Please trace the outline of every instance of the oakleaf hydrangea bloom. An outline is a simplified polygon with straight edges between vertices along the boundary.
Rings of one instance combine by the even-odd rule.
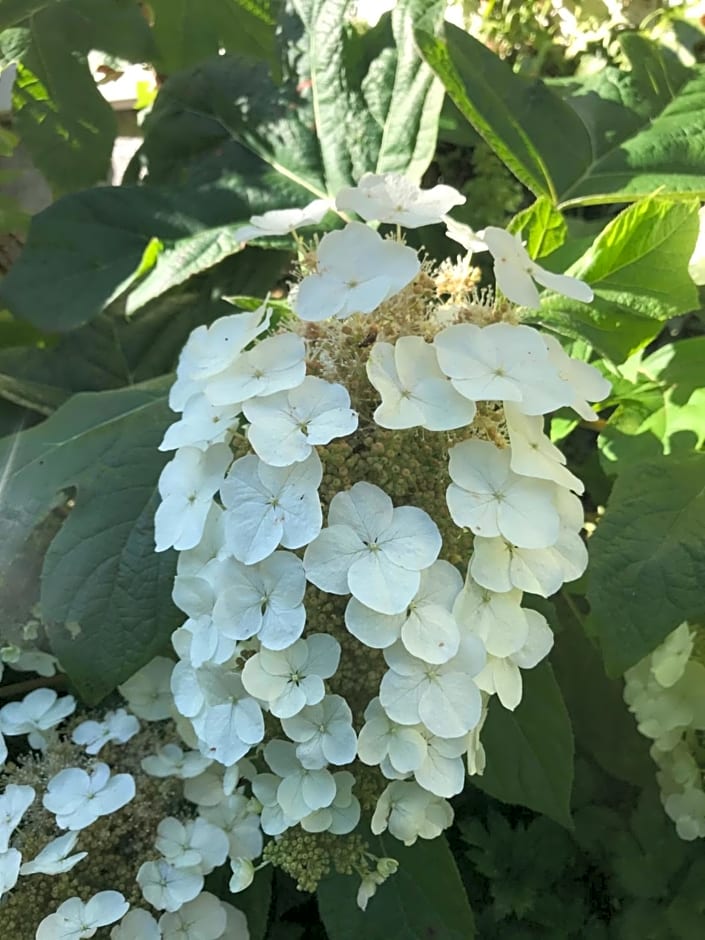
[[[93,937],[99,928],[116,922],[127,912],[129,905],[121,893],[114,891],[102,891],[93,896],[86,904],[77,897],[71,898],[61,904],[55,913],[51,914],[40,923],[36,935],[37,940],[78,940]]]
[[[417,726],[407,726],[391,721],[377,698],[371,701],[364,712],[365,723],[360,732],[358,740],[358,754],[363,763],[370,765],[378,765],[387,761],[396,775],[404,776],[417,770],[425,760],[427,752],[427,742],[422,730]]]
[[[271,467],[252,454],[235,461],[221,489],[221,495],[227,511],[225,521],[225,545],[228,551],[244,564],[252,565],[270,555],[279,544],[288,549],[300,548],[318,535],[322,525],[322,514],[317,490],[322,478],[322,467],[317,454],[313,451],[305,460],[286,467]]]
[[[374,174],[365,172],[355,187],[347,187],[340,190],[336,198],[336,206],[339,210],[352,211],[367,221],[377,221],[415,228],[440,222],[451,208],[465,203],[466,198],[452,187],[440,184],[429,190],[423,190],[402,175],[394,173]]]
[[[274,773],[280,780],[277,786],[276,799],[286,819],[296,822],[300,821],[315,811],[331,806],[337,794],[337,787],[333,775],[325,768],[310,769],[303,766],[297,758],[295,744],[278,740],[268,742],[264,752],[265,759]]]
[[[161,940],[162,936],[158,923],[150,913],[140,908],[131,908],[116,927],[111,930],[110,936],[111,940]]]
[[[404,610],[420,587],[420,572],[436,561],[441,545],[441,538],[437,526],[425,512],[410,506],[394,508],[392,501],[380,488],[361,481],[346,492],[336,494],[330,504],[327,527],[307,548],[304,557],[304,565],[308,579],[319,588],[334,594],[351,593],[357,600],[379,613],[396,614]]]
[[[0,708],[0,731],[7,736],[26,734],[31,747],[41,750],[46,747],[47,739],[44,733],[57,725],[74,712],[76,705],[74,697],[70,695],[59,697],[54,689],[40,688],[28,693],[21,702],[11,702]]]
[[[139,731],[139,722],[135,716],[129,714],[124,708],[106,713],[104,719],[100,722],[91,720],[83,722],[76,727],[72,734],[72,740],[85,748],[86,753],[93,755],[98,754],[103,746],[109,742],[125,743]]]
[[[170,717],[173,711],[173,700],[170,689],[170,678],[175,662],[167,657],[159,656],[151,660],[128,680],[117,688],[127,702],[131,711],[139,718],[145,721],[159,721]]]
[[[237,417],[242,409],[239,401],[232,404],[213,405],[202,392],[190,397],[185,404],[181,419],[168,427],[159,448],[163,451],[177,450],[181,448],[192,447],[205,451],[212,445],[218,443],[227,443],[232,436],[232,429],[237,423]]]
[[[453,810],[446,800],[438,797],[424,789],[414,782],[395,781],[387,786],[379,800],[372,819],[371,829],[374,834],[378,835],[388,829],[390,833],[408,846],[414,844],[418,838],[431,839],[435,838],[453,822]]]
[[[520,237],[494,226],[488,226],[483,233],[483,238],[494,260],[494,273],[498,286],[508,299],[515,303],[533,308],[540,308],[539,294],[534,281],[558,293],[587,304],[593,300],[593,291],[587,284],[575,278],[547,271],[531,259],[523,245]]]
[[[420,337],[399,337],[395,345],[379,341],[374,345],[367,362],[367,374],[371,383],[382,396],[382,402],[374,412],[374,420],[380,426],[391,429],[423,427],[433,431],[447,430],[466,426],[472,422],[476,411],[475,403],[462,396],[453,386],[439,366],[435,348]]]
[[[26,862],[21,866],[20,873],[24,875],[39,874],[56,875],[69,871],[79,862],[86,857],[88,853],[84,851],[71,854],[79,838],[79,832],[69,832],[53,840],[44,847],[33,860]]]
[[[177,911],[187,902],[192,900],[201,892],[205,879],[198,868],[176,867],[164,859],[142,863],[136,877],[145,899],[156,909],[171,912]]]
[[[317,704],[306,706],[294,716],[282,719],[282,727],[287,736],[293,741],[298,743],[296,750],[296,756],[303,766],[309,769],[321,769],[329,764],[344,765],[354,760],[357,747],[357,739],[352,723],[352,713],[345,699],[337,695],[327,695]]]
[[[156,754],[143,758],[141,762],[142,769],[151,776],[160,777],[174,776],[183,779],[190,779],[199,775],[212,763],[211,759],[205,757],[197,751],[190,751],[184,752],[180,746],[173,744],[167,744],[159,748]]]
[[[307,815],[300,822],[302,829],[308,832],[329,832],[335,835],[343,835],[353,831],[360,819],[361,811],[359,802],[352,792],[355,779],[349,771],[340,771],[332,775],[336,790],[335,796],[330,804]]]
[[[224,935],[227,924],[227,915],[222,902],[214,895],[208,892],[202,892],[197,897],[183,905],[178,911],[164,913],[158,921],[163,940],[217,940]]]
[[[553,645],[553,634],[544,617],[536,611],[527,608],[524,612],[528,625],[528,631],[523,645],[513,653],[503,657],[488,655],[487,663],[475,680],[479,688],[488,693],[497,695],[503,706],[510,710],[514,710],[521,700],[523,683],[521,676],[521,669],[531,669],[547,656]]]
[[[231,858],[254,859],[262,854],[263,841],[259,815],[254,809],[250,800],[238,792],[223,796],[215,806],[200,808],[200,817],[211,823],[224,833],[228,841],[228,854]]]
[[[505,415],[511,448],[511,469],[519,475],[552,481],[559,486],[570,489],[579,494],[584,493],[584,484],[567,469],[565,457],[543,432],[543,416],[530,416],[522,414],[517,407],[509,403],[505,403]]]
[[[297,388],[247,402],[242,410],[250,423],[248,438],[257,455],[266,463],[273,466],[284,466],[304,460],[311,454],[314,445],[328,444],[333,438],[350,435],[357,427],[357,415],[350,407],[350,398],[346,388],[336,383],[331,383],[309,375]]]
[[[117,774],[111,777],[110,769],[105,763],[97,763],[90,773],[80,768],[68,768],[61,771],[49,780],[43,800],[45,808],[56,815],[56,821],[59,828],[75,831],[88,827],[100,817],[117,811],[131,801],[135,794],[135,779],[129,774]]]
[[[159,822],[155,844],[157,850],[174,868],[187,868],[198,869],[203,875],[207,875],[215,868],[223,864],[228,853],[228,838],[222,830],[201,818],[197,818],[184,824],[174,817],[168,817]]]
[[[415,251],[394,241],[384,239],[368,226],[352,221],[344,229],[326,234],[318,246],[316,272],[307,276],[300,284],[294,300],[294,310],[302,320],[319,321],[332,316],[343,320],[355,313],[369,313],[412,281],[421,267]]]
[[[203,393],[214,407],[240,409],[238,405],[258,396],[269,396],[284,390],[296,388],[305,380],[305,344],[301,338],[289,333],[268,336],[251,349],[244,351],[223,371],[208,381]]]

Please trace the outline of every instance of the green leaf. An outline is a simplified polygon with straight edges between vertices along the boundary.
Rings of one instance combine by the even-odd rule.
[[[428,33],[425,21],[420,21],[415,34],[423,55],[443,82],[450,97],[461,112],[520,181],[537,196],[547,196],[553,204],[574,178],[585,171],[589,165],[590,145],[588,133],[576,113],[540,80],[523,78],[483,44],[464,31],[446,24],[445,39]]]
[[[698,305],[697,290],[688,273],[688,264],[698,233],[698,202],[690,199],[681,201],[656,196],[643,199],[623,211],[605,227],[588,250],[570,269],[569,273],[585,280],[594,290],[595,298],[591,304],[586,304],[553,294],[546,294],[541,306],[540,321],[566,335],[583,337],[596,349],[616,362],[621,362],[634,351],[644,347],[659,333],[664,322],[674,316],[696,309]]]
[[[622,472],[625,467],[662,454],[678,453],[700,449],[705,445],[705,391],[703,387],[702,366],[705,361],[705,337],[692,337],[661,347],[638,365],[634,382],[624,394],[624,399],[610,416],[598,439],[603,467],[608,474]],[[613,398],[619,402],[620,396],[613,393]]]
[[[705,454],[693,454],[685,456],[670,456],[629,466],[617,477],[605,514],[590,541],[589,598],[596,628],[608,672],[613,676],[620,675],[654,649],[670,632],[686,619],[700,620],[705,614],[705,596],[701,588],[705,580]]]
[[[525,242],[527,250],[531,258],[535,260],[550,254],[561,246],[566,241],[568,230],[564,217],[555,208],[548,197],[541,196],[529,207],[516,214],[507,227],[509,231],[520,235]]]
[[[155,63],[160,73],[167,75],[196,64],[219,53],[220,49],[274,61],[276,22],[272,4],[258,0],[151,0],[150,5],[154,15],[153,35],[158,49]]]
[[[0,512],[3,540],[0,550],[0,578],[5,576],[37,525],[58,507],[66,507],[66,491],[72,491],[74,504],[48,549],[42,570],[41,613],[53,650],[81,695],[89,702],[96,702],[161,650],[178,623],[178,614],[170,600],[174,574],[174,555],[154,553],[153,516],[157,503],[156,480],[168,456],[156,450],[169,419],[165,381],[116,391],[75,395],[42,424],[0,442],[0,459],[5,470],[3,501]]]
[[[104,187],[67,196],[33,218],[25,250],[0,286],[0,295],[13,313],[49,331],[67,330],[88,322],[133,285],[145,266],[145,252],[158,238],[162,250],[153,252],[147,262],[154,262],[131,309],[141,306],[151,297],[226,257],[229,249],[237,251],[240,246],[228,242],[219,225],[220,242],[217,237],[207,253],[197,250],[213,240],[213,232],[207,234],[212,219],[248,218],[249,208],[235,196],[221,196],[218,201],[196,191],[167,192],[154,187]]]
[[[416,50],[407,9],[409,0],[399,3],[390,20],[385,16],[377,28],[360,34],[350,30],[345,17],[348,0],[298,0],[294,5],[301,22],[294,21],[294,31],[304,31],[301,41],[305,48],[281,85],[275,85],[265,66],[255,61],[223,55],[166,81],[145,124],[144,152],[152,182],[193,180],[199,184],[217,181],[218,188],[245,192],[250,201],[269,202],[268,209],[303,204],[315,197],[334,196],[340,187],[354,183],[365,172],[395,170],[418,181],[433,157],[443,90]]]
[[[330,877],[321,883],[317,893],[319,912],[329,940],[392,940],[424,940],[433,936],[443,940],[472,940],[476,935],[473,915],[452,854],[444,836],[429,841],[420,839],[408,849],[388,834],[379,839],[370,839],[371,851],[380,857],[393,857],[399,860],[399,870],[379,887],[364,913],[356,906],[355,898],[359,883],[357,877],[343,876]]]
[[[543,663],[531,670],[523,671],[524,690],[522,700],[514,713],[502,708],[498,700],[492,701],[481,737],[488,758],[484,775],[470,777],[471,782],[493,797],[507,803],[521,805],[548,816],[567,827],[571,827],[570,803],[573,778],[573,737],[570,720],[559,688],[548,663]]]

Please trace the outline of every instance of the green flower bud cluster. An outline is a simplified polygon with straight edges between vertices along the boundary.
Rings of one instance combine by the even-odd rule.
[[[308,833],[297,827],[286,831],[279,838],[268,843],[263,854],[263,860],[279,868],[295,880],[298,891],[315,892],[320,881],[333,872],[348,875],[367,869],[368,845],[359,835],[335,836],[328,832]]]
[[[154,854],[153,846],[158,824],[166,816],[192,815],[182,797],[182,785],[179,779],[149,777],[141,768],[141,759],[176,737],[171,722],[148,725],[125,744],[107,744],[97,757],[91,757],[66,737],[57,735],[43,754],[28,755],[6,765],[1,775],[0,790],[11,783],[32,786],[38,794],[13,837],[13,843],[22,853],[23,861],[30,861],[52,840],[64,833],[57,828],[54,816],[42,806],[41,800],[49,780],[66,767],[88,768],[97,761],[106,762],[114,773],[131,773],[136,780],[135,798],[118,812],[100,818],[80,833],[75,851],[89,854],[69,871],[59,875],[36,874],[20,877],[15,887],[0,901],[0,937],[15,940],[33,940],[40,921],[68,898],[77,896],[86,901],[98,891],[119,890],[131,904],[145,904],[135,877],[140,865]],[[94,716],[83,713],[79,720]]]

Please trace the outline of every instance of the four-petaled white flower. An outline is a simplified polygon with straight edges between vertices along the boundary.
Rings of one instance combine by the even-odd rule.
[[[213,445],[204,451],[194,447],[185,447],[178,450],[173,458],[164,468],[159,478],[159,492],[162,500],[155,514],[155,551],[160,552],[172,547],[178,550],[194,548],[202,537],[213,496],[223,483],[226,471],[232,461],[232,455],[228,446],[222,443]]]
[[[381,613],[396,614],[404,610],[420,587],[420,572],[436,561],[441,545],[441,536],[435,523],[423,510],[410,506],[394,507],[391,498],[378,487],[365,482],[358,482],[348,491],[338,493],[331,499],[327,528],[308,546],[304,555],[304,565],[308,580],[321,589],[334,594],[351,594],[364,605]]]
[[[227,924],[226,911],[220,899],[208,892],[202,892],[197,897],[183,905],[178,911],[164,913],[158,921],[163,940],[217,940],[224,935]]]
[[[177,868],[164,859],[142,863],[139,869],[136,878],[145,899],[156,909],[172,912],[177,910],[200,893],[204,884],[204,878],[198,868]]]
[[[500,449],[490,442],[474,439],[461,442],[450,449],[449,474],[452,481],[447,490],[447,502],[451,517],[457,525],[470,528],[474,534],[489,537],[501,535],[513,544],[526,548],[545,548],[555,543],[559,535],[560,519],[554,500],[555,486],[547,481],[520,476],[511,470],[511,448]]]
[[[39,688],[30,692],[19,702],[11,702],[0,709],[0,731],[7,736],[27,734],[30,746],[37,749],[45,749],[47,742],[45,732],[54,727],[75,711],[76,705],[74,697],[70,695],[59,697],[53,689]]]
[[[554,640],[553,634],[545,618],[534,610],[528,609],[523,612],[528,622],[528,635],[521,649],[506,657],[488,656],[487,663],[475,680],[484,693],[496,693],[503,706],[510,710],[514,710],[522,699],[522,684],[521,669],[531,669],[546,657],[552,648]]]
[[[156,754],[145,757],[141,762],[142,769],[151,776],[162,777],[176,776],[182,779],[190,779],[198,776],[211,765],[212,760],[204,756],[197,751],[185,751],[179,746],[171,743],[159,747]]]
[[[214,624],[221,633],[236,640],[246,640],[256,635],[263,647],[274,650],[284,649],[296,641],[302,634],[306,618],[303,602],[306,581],[302,561],[291,552],[277,551],[256,565],[246,565],[236,562],[229,568],[228,586],[219,595],[213,611]]]
[[[319,769],[331,764],[340,766],[351,762],[355,757],[357,746],[357,738],[352,725],[352,713],[345,699],[338,695],[327,695],[317,704],[306,706],[294,716],[282,719],[282,727],[285,733],[292,741],[297,742],[296,755],[303,766],[309,769]]]
[[[330,804],[307,815],[299,822],[303,830],[310,832],[318,832],[327,831],[335,835],[342,835],[351,832],[357,825],[360,819],[361,809],[358,799],[351,792],[356,780],[350,771],[340,771],[333,774],[333,778],[336,788],[336,795]]]
[[[260,705],[247,694],[241,677],[235,670],[224,668],[197,670],[196,679],[202,699],[202,703],[192,721],[202,753],[230,767],[247,754],[252,746],[261,742],[264,736],[264,722]],[[175,686],[175,697],[179,706],[179,689]]]
[[[87,754],[94,755],[98,754],[104,745],[109,742],[125,743],[138,733],[140,726],[137,718],[121,708],[107,713],[102,721],[88,720],[81,723],[75,727],[71,737],[74,743],[84,747]]]
[[[301,320],[318,321],[333,317],[344,319],[356,313],[368,313],[408,285],[421,269],[416,251],[397,242],[384,239],[367,225],[351,221],[345,228],[325,235],[318,246],[317,257],[317,271],[302,280],[293,299],[293,308]]]
[[[205,395],[214,406],[221,407],[227,406],[234,407],[232,403],[245,402],[257,396],[266,396],[299,386],[305,377],[305,344],[302,338],[292,333],[284,333],[264,338],[251,349],[243,352],[226,370],[209,380],[205,388]]]
[[[388,760],[396,775],[404,776],[415,771],[425,760],[428,742],[418,727],[398,724],[390,719],[382,707],[378,698],[374,698],[367,707],[364,714],[365,723],[360,732],[358,740],[358,755],[365,765],[379,765]]]
[[[427,745],[424,760],[414,771],[414,778],[419,785],[437,796],[449,798],[458,794],[462,791],[465,781],[465,764],[462,758],[467,749],[467,735],[451,738],[445,738],[434,735],[422,729]]]
[[[223,797],[215,806],[201,807],[200,812],[201,817],[219,828],[228,839],[228,855],[232,858],[238,858],[251,860],[257,858],[262,852],[263,840],[259,814],[254,811],[251,800],[239,792]]]
[[[382,402],[374,412],[374,421],[382,427],[392,429],[423,427],[433,431],[449,430],[470,425],[475,415],[475,404],[457,391],[439,366],[435,347],[417,336],[402,336],[394,345],[384,342],[375,343],[368,359],[366,369],[369,380],[382,397]]]
[[[169,718],[173,711],[173,701],[170,689],[170,678],[174,665],[174,660],[159,655],[151,660],[122,685],[118,686],[118,690],[125,699],[135,715],[146,721],[159,721]]]
[[[314,376],[308,376],[296,388],[246,402],[242,408],[250,424],[247,434],[251,445],[260,458],[271,466],[282,467],[305,460],[311,453],[314,446],[328,443],[335,438],[349,435],[357,429],[358,420],[357,413],[350,408],[350,397],[343,385],[328,382]]]
[[[225,546],[228,552],[245,564],[251,565],[261,561],[273,552],[280,543],[287,549],[301,548],[318,535],[323,524],[318,490],[322,477],[322,466],[317,454],[313,451],[306,460],[282,468],[269,466],[254,455],[248,455],[235,461],[221,489],[221,496],[227,511],[225,519]]]
[[[110,814],[120,809],[135,797],[135,781],[131,774],[123,773],[111,777],[110,769],[105,763],[96,763],[90,773],[80,768],[67,768],[54,775],[50,780],[43,798],[44,807],[55,815],[58,827],[75,831],[88,827],[101,816]]]
[[[241,410],[240,402],[214,406],[203,393],[197,393],[190,397],[185,404],[181,418],[169,426],[159,447],[161,451],[175,450],[186,447],[194,447],[203,451],[215,443],[227,443],[233,435],[233,428],[237,426],[237,417]]]
[[[512,470],[519,475],[549,480],[561,487],[565,487],[579,494],[584,493],[584,483],[567,469],[565,456],[550,440],[543,432],[543,416],[526,416],[513,404],[505,402],[504,411],[510,440],[511,454],[510,466]]]
[[[527,639],[529,628],[526,612],[521,606],[522,592],[515,589],[502,593],[495,593],[478,585],[468,573],[463,589],[457,597],[453,610],[456,619],[465,636],[468,630],[478,636],[482,641],[488,654],[505,658],[521,649]]]
[[[162,935],[157,922],[153,916],[142,908],[131,908],[116,927],[111,930],[110,936],[111,940],[161,940]]]
[[[64,873],[70,870],[80,861],[87,856],[87,852],[83,851],[70,855],[75,847],[79,837],[79,832],[73,831],[65,834],[49,842],[36,856],[33,860],[23,863],[19,872],[24,876],[34,874],[40,874],[55,875]]]
[[[228,853],[228,838],[221,829],[199,817],[184,823],[173,817],[167,817],[158,824],[155,848],[174,868],[189,868],[196,869],[206,876],[217,867],[223,864]]]
[[[586,421],[596,421],[599,416],[587,402],[598,402],[604,400],[611,390],[611,384],[596,368],[588,363],[570,357],[555,337],[549,334],[541,334],[548,351],[549,359],[561,379],[569,383],[573,391],[573,397],[567,404]]]
[[[401,225],[407,228],[415,228],[440,222],[450,209],[466,202],[466,198],[453,187],[440,184],[428,190],[424,190],[399,173],[374,174],[369,172],[362,175],[357,186],[341,188],[336,197],[336,207],[341,210],[354,212],[365,220]]]
[[[276,777],[281,778],[276,790],[276,799],[282,810],[285,818],[297,823],[317,810],[329,807],[336,797],[337,787],[333,776],[326,768],[306,769],[296,757],[295,744],[275,739],[267,744],[264,750],[264,757]]]
[[[321,701],[325,693],[323,680],[331,677],[337,670],[340,658],[340,645],[334,638],[326,634],[312,634],[304,640],[298,640],[289,647],[281,651],[273,651],[263,648],[246,662],[242,674],[242,682],[249,693],[259,699],[268,703],[269,709],[276,717],[287,718],[297,714],[307,705],[314,705]]]
[[[117,922],[128,910],[129,904],[120,892],[112,891],[102,891],[93,896],[86,904],[77,897],[72,897],[62,903],[55,912],[42,920],[37,929],[35,940],[80,940],[94,936],[98,928]]]
[[[31,786],[23,785],[9,784],[0,797],[0,854],[8,850],[10,838],[22,819],[27,810],[36,797],[36,791]]]
[[[256,238],[287,235],[302,227],[320,223],[326,214],[331,208],[331,200],[323,198],[312,200],[305,207],[269,210],[259,215],[253,215],[246,224],[236,227],[232,234],[233,240],[245,242]]]
[[[534,281],[555,292],[584,303],[592,302],[594,295],[592,290],[585,282],[570,276],[549,272],[531,259],[523,244],[519,235],[515,235],[495,226],[488,226],[483,233],[483,238],[494,260],[494,272],[498,287],[511,302],[536,309],[540,308],[540,297]]]
[[[431,663],[442,663],[453,657],[459,648],[460,636],[452,611],[453,604],[462,587],[462,577],[454,566],[440,559],[422,572],[419,589],[404,612],[393,615],[381,614],[366,607],[354,598],[349,600],[345,613],[345,623],[348,630],[364,644],[373,648],[386,648],[401,638],[402,643],[412,655]]]
[[[506,323],[496,323],[481,327],[473,324],[464,323],[449,326],[436,335],[434,342],[440,368],[450,379],[452,386],[463,396],[473,402],[490,400],[516,402],[521,411],[528,414],[543,414],[568,404],[574,399],[574,390],[559,374],[550,361],[542,336],[533,328],[523,325],[516,326]]]
[[[380,685],[380,703],[392,721],[407,725],[423,724],[433,734],[446,738],[458,737],[470,731],[480,720],[482,706],[481,695],[473,679],[485,665],[486,657],[484,646],[476,635],[470,634],[463,637],[459,652],[450,660],[441,664],[428,664],[414,657],[399,643],[385,650],[384,657],[389,668]]]
[[[412,781],[393,781],[382,793],[372,818],[371,827],[373,834],[378,835],[387,829],[396,838],[408,846],[413,845],[418,838],[431,839],[436,838],[453,823],[454,813],[449,803],[444,799],[436,796]]]

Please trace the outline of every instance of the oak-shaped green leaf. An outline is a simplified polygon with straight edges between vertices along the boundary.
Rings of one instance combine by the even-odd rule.
[[[156,450],[169,420],[164,380],[126,389],[75,395],[43,423],[0,441],[0,461],[4,469],[0,522],[4,536],[0,548],[0,578],[4,577],[37,526],[58,510],[67,514],[45,555],[42,573],[40,608],[52,648],[81,695],[89,702],[96,702],[165,647],[180,618],[170,599],[174,573],[174,553],[154,553],[153,517],[157,504],[156,481],[168,456]]]
[[[486,751],[487,765],[484,774],[471,777],[472,782],[491,796],[504,802],[524,806],[550,817],[567,827],[571,826],[570,803],[573,779],[574,742],[570,719],[550,665],[543,663],[533,669],[522,672],[524,687],[522,700],[514,712],[504,709],[497,699],[491,702],[488,716],[481,736]]]
[[[698,233],[698,201],[690,199],[679,200],[656,196],[643,199],[625,209],[604,228],[587,251],[571,268],[570,273],[583,279],[594,289],[595,297],[591,304],[586,304],[550,293],[543,299],[539,316],[541,322],[569,336],[585,338],[596,349],[617,363],[653,340],[668,319],[696,308],[698,303],[697,291],[688,272],[688,264]]]
[[[451,851],[444,836],[429,841],[420,839],[411,847],[405,847],[397,840],[386,834],[378,839],[368,839],[373,853],[379,857],[393,857],[399,861],[399,869],[377,891],[364,913],[356,906],[355,897],[360,881],[355,877],[337,875],[324,880],[319,886],[317,894],[319,910],[329,940],[404,940],[424,940],[431,937],[447,940],[472,940],[476,935],[473,915]]]
[[[680,623],[688,619],[700,620],[705,614],[705,537],[705,453],[673,455],[630,465],[618,476],[608,502],[606,512],[590,541],[589,598],[593,613],[593,619],[608,671],[612,676],[620,675],[654,649]]]

